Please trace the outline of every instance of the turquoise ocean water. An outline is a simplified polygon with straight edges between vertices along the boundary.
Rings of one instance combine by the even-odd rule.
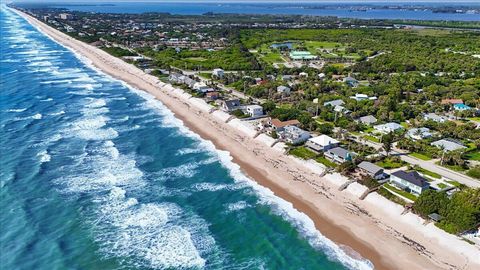
[[[371,269],[369,261],[350,258],[337,246],[314,229],[313,224],[306,216],[293,209],[290,204],[276,197],[268,190],[257,185],[242,174],[227,152],[217,151],[210,142],[202,140],[181,124],[167,108],[147,94],[129,87],[96,70],[85,60],[51,40],[13,12],[2,6],[0,15],[2,40],[0,58],[1,77],[0,82],[0,173],[1,269],[214,269]]]

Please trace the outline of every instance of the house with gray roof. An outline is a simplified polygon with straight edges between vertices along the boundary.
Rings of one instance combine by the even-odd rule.
[[[425,127],[421,127],[419,128],[413,128],[407,131],[407,132],[406,136],[412,139],[413,140],[420,140],[432,137],[433,135],[430,131],[430,129]]]
[[[282,131],[279,132],[281,139],[287,142],[295,145],[300,144],[306,141],[311,137],[310,133],[302,129],[292,125],[289,125],[284,127]]]
[[[391,174],[390,179],[390,183],[395,186],[401,189],[409,192],[415,195],[420,195],[421,193],[429,188],[429,184],[427,180],[418,173],[419,172],[413,171],[408,172],[401,170],[395,172]]]
[[[438,115],[434,113],[428,113],[424,115],[424,120],[431,120],[438,123],[443,123],[447,121],[448,121],[448,119],[447,117]]]
[[[357,166],[362,174],[369,176],[376,180],[380,180],[386,178],[387,175],[384,173],[384,169],[372,163],[367,161],[363,161]]]
[[[339,99],[335,100],[329,101],[328,102],[324,102],[324,104],[323,104],[325,107],[330,106],[334,107],[339,106],[341,106],[345,104],[345,102],[343,100]]]
[[[377,122],[377,119],[372,115],[366,115],[368,116],[359,117],[357,121],[363,124],[368,125],[372,125]]]
[[[278,86],[277,88],[277,92],[280,93],[288,95],[290,94],[291,90],[289,87],[285,86]]]
[[[468,148],[464,146],[463,143],[460,142],[456,140],[448,138],[444,139],[442,139],[431,143],[431,145],[435,146],[441,149],[446,152],[454,151],[457,150],[461,149],[465,149]]]
[[[400,124],[392,122],[384,124],[374,126],[374,129],[380,132],[385,133],[389,133],[398,131],[404,129]]]
[[[336,147],[331,149],[330,149],[324,153],[324,156],[328,159],[336,163],[342,164],[348,161],[352,161],[352,160],[355,155],[355,153],[350,152],[347,150],[341,147]]]
[[[220,101],[222,110],[226,111],[227,112],[231,112],[236,110],[240,108],[240,101],[237,99],[231,99],[233,100]]]

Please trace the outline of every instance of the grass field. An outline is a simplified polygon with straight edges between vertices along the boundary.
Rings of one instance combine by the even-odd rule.
[[[425,175],[432,177],[432,178],[441,179],[441,175],[437,173],[430,171],[418,166],[415,166],[414,169],[419,172]]]
[[[410,156],[423,160],[427,161],[432,159],[432,158],[424,154],[416,152],[414,152],[410,154]]]
[[[298,148],[291,149],[288,153],[295,156],[306,160],[314,158],[317,154],[308,149],[304,147],[296,147]]]
[[[329,167],[334,168],[338,165],[336,163],[332,162],[324,157],[323,156],[321,157],[317,157],[315,160],[320,163],[321,163],[326,166]]]
[[[404,197],[413,201],[414,201],[418,198],[416,196],[412,194],[402,190],[396,188],[388,184],[384,184],[386,185],[382,186],[389,190]]]
[[[280,53],[276,52],[271,52],[261,56],[261,59],[268,63],[283,63],[284,61]]]
[[[373,136],[369,135],[364,135],[363,137],[366,139],[376,143],[380,143],[380,140],[377,138]]]
[[[386,169],[393,169],[402,167],[406,165],[407,164],[403,161],[396,161],[390,158],[386,158],[382,161],[376,162],[376,165]]]
[[[465,157],[466,156],[468,160],[471,160],[480,161],[480,150],[476,149],[478,150],[474,150],[467,153],[466,153]]]

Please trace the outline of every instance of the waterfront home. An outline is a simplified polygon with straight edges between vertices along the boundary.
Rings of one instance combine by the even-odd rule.
[[[471,110],[472,108],[470,106],[463,104],[455,104],[453,105],[454,109],[454,110],[461,111]]]
[[[311,149],[317,152],[322,152],[339,146],[340,142],[335,139],[330,137],[326,135],[322,135],[308,139],[306,146]]]
[[[407,171],[400,170],[395,172],[391,174],[390,179],[390,183],[395,186],[401,189],[411,193],[415,195],[420,195],[421,193],[429,188],[429,182],[416,171],[405,172]]]
[[[262,106],[258,105],[247,105],[246,107],[245,105],[245,110],[246,114],[250,115],[251,117],[255,117],[262,116],[263,114],[263,110]]]
[[[380,180],[386,178],[387,175],[384,173],[384,169],[372,163],[367,161],[363,161],[357,166],[361,174],[368,176],[376,180]]]
[[[186,76],[183,75],[178,73],[171,73],[168,78],[170,82],[175,83],[183,83]]]
[[[285,86],[278,86],[277,88],[277,92],[282,94],[289,95],[291,91],[291,89],[289,87]]]
[[[336,163],[342,164],[348,161],[352,161],[353,157],[355,154],[350,152],[347,150],[341,147],[337,147],[330,149],[325,152],[324,155],[326,158]]]
[[[361,117],[356,120],[360,123],[367,125],[372,125],[376,123],[377,121],[377,119],[372,115],[369,115]]]
[[[339,99],[335,100],[329,101],[328,102],[324,102],[324,104],[323,104],[325,107],[330,106],[334,107],[339,106],[341,106],[345,104],[345,102],[343,100]]]
[[[218,92],[214,91],[212,92],[210,92],[206,93],[206,99],[210,101],[213,101],[218,99],[220,95]]]
[[[406,136],[414,140],[420,140],[432,137],[433,134],[431,133],[429,128],[423,127],[419,128],[413,128],[407,131],[407,132]]]
[[[284,129],[284,127],[289,126],[299,126],[300,124],[301,123],[297,120],[294,120],[282,121],[278,119],[270,119],[269,123],[268,123],[272,128],[273,130],[280,131]]]
[[[454,151],[457,150],[461,149],[465,149],[468,147],[466,147],[460,142],[456,140],[448,138],[444,139],[442,139],[431,143],[431,145],[435,146],[441,149],[446,152]]]
[[[384,124],[374,126],[374,129],[382,133],[389,133],[399,131],[405,129],[400,124],[392,122]]]
[[[230,112],[234,111],[240,108],[240,101],[237,99],[234,99],[230,100],[221,100],[220,102],[221,108],[223,111]]]
[[[191,88],[195,87],[194,86],[197,82],[189,77],[188,76],[184,76],[183,81],[184,84]]]
[[[304,142],[310,138],[310,136],[309,132],[292,125],[288,125],[283,128],[283,130],[279,132],[279,135],[282,140],[295,145],[300,144]]]
[[[423,116],[424,120],[431,120],[438,123],[443,123],[449,120],[448,119],[448,118],[444,116],[440,116],[434,113],[428,113]]]
[[[202,82],[196,82],[193,87],[193,89],[197,91],[197,92],[204,93],[216,91],[214,89],[208,86]]]
[[[212,75],[216,77],[221,79],[222,77],[223,79],[224,74],[224,70],[219,68],[217,68],[212,71]]]

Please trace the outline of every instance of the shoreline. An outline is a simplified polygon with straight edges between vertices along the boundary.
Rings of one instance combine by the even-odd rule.
[[[340,246],[348,246],[373,263],[376,269],[461,269],[474,269],[476,263],[471,261],[473,257],[450,253],[444,245],[437,247],[438,243],[418,232],[414,237],[404,231],[414,231],[410,228],[400,228],[390,221],[382,223],[385,213],[381,213],[377,206],[369,204],[370,200],[360,201],[348,193],[356,191],[350,188],[343,192],[337,191],[337,186],[325,177],[321,178],[304,166],[277,150],[269,147],[264,143],[245,134],[231,123],[225,123],[220,112],[211,114],[199,106],[200,102],[167,84],[161,83],[154,77],[146,74],[137,68],[101,50],[66,35],[21,12],[14,10],[29,22],[57,42],[90,60],[93,66],[105,73],[155,97],[174,113],[175,117],[183,121],[184,125],[204,139],[212,142],[217,149],[228,151],[233,158],[233,162],[240,165],[242,172],[260,185],[272,190],[275,195],[293,204],[294,208],[307,215],[314,223],[318,231]],[[436,257],[447,261],[431,260]],[[409,258],[406,260],[399,260],[399,258]],[[400,234],[395,237],[395,232]],[[394,216],[389,218],[395,220]]]

